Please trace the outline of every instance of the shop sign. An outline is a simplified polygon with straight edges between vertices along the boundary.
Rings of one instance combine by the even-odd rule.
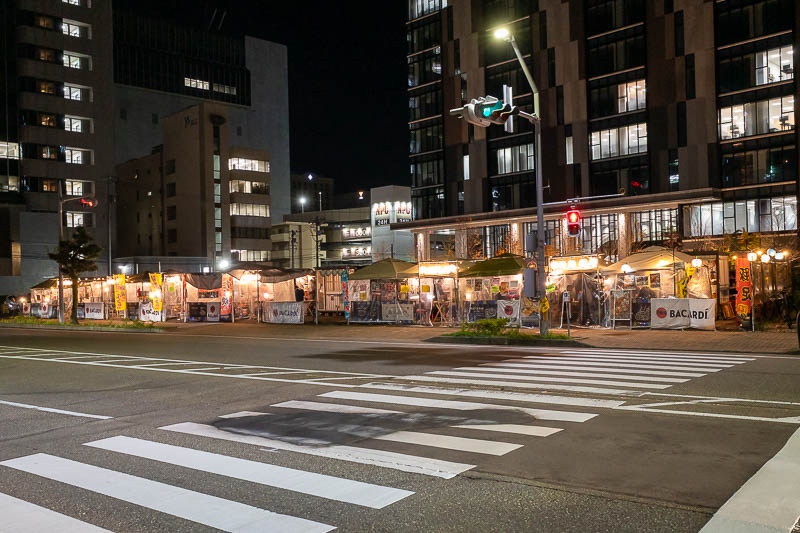
[[[412,220],[412,206],[411,202],[401,201],[403,202],[395,202],[394,205],[396,217],[396,222],[406,222]]]
[[[550,272],[573,271],[581,271],[596,270],[598,266],[598,258],[595,256],[578,256],[574,257],[551,257],[549,265]]]
[[[114,274],[114,287],[115,309],[117,311],[126,311],[126,278],[124,274]]]
[[[304,306],[303,302],[264,302],[262,315],[265,322],[274,323],[285,323],[302,324],[304,321]]]
[[[651,308],[651,324],[652,328],[673,329],[689,328],[709,330],[714,330],[714,310],[716,301],[712,299],[664,298],[654,298],[650,300]]]
[[[391,203],[388,202],[374,203],[373,206],[374,226],[385,226],[390,224],[391,220]]]
[[[412,322],[414,317],[414,311],[413,304],[382,304],[381,314],[381,318],[383,321],[394,322]]]
[[[220,310],[221,315],[230,315],[232,304],[231,298],[232,294],[232,277],[229,275],[222,275],[221,299]]]
[[[423,263],[419,265],[419,273],[420,277],[430,276],[434,277],[449,276],[454,276],[457,272],[457,265],[452,263]]]
[[[219,322],[220,318],[220,304],[216,302],[207,302],[207,309],[206,320],[210,322]]]
[[[161,322],[161,312],[154,309],[154,303],[151,301],[143,301],[139,306],[139,315],[138,317],[140,321],[149,322]]]
[[[738,257],[736,260],[736,288],[737,292],[736,297],[736,314],[742,319],[749,319],[750,317],[752,306],[753,290],[751,272],[751,266],[746,257]]]
[[[104,304],[100,302],[96,302],[92,303],[84,303],[85,313],[85,319],[91,319],[100,320],[104,319]]]

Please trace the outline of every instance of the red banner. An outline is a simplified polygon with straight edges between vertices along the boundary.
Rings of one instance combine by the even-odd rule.
[[[232,279],[230,275],[224,274],[222,276],[222,288],[220,312],[221,315],[231,315],[232,299]]]
[[[751,311],[753,294],[751,265],[747,258],[740,257],[736,259],[736,314],[743,319],[749,319]]]

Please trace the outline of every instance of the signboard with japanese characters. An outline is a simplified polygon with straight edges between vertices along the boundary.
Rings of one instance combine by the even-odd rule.
[[[751,274],[751,266],[749,260],[745,257],[738,257],[736,261],[736,306],[735,311],[737,316],[744,320],[749,320],[752,307],[753,290]]]

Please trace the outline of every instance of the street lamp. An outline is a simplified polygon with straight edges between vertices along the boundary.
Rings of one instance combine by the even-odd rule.
[[[301,206],[301,213],[304,213],[304,207],[306,202],[306,198],[303,196],[302,195],[299,199],[299,202]]]
[[[535,166],[537,209],[537,294],[540,298],[546,298],[545,285],[544,221],[543,210],[543,195],[541,145],[541,120],[538,88],[525,62],[513,35],[508,28],[500,27],[494,33],[495,38],[504,40],[510,44],[514,51],[523,72],[531,89],[533,101],[533,114],[535,153]],[[549,325],[540,314],[540,334],[545,335]]]
[[[229,266],[229,261],[225,259],[221,259],[218,265],[220,270],[224,270],[228,268]]]
[[[87,196],[75,197],[63,199],[62,184],[60,181],[58,184],[58,213],[59,235],[59,247],[64,238],[64,230],[63,207],[67,202],[79,201],[83,204],[89,207],[95,207],[97,204],[93,198]],[[57,264],[58,274],[58,322],[64,324],[65,305],[64,307],[63,275],[61,265]],[[73,302],[73,306],[78,304]]]

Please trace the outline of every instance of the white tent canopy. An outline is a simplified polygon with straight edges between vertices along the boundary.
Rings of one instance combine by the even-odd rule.
[[[649,270],[672,269],[674,263],[685,263],[690,265],[693,257],[681,252],[657,246],[652,246],[633,254],[600,270],[604,275],[617,274],[621,274]]]

